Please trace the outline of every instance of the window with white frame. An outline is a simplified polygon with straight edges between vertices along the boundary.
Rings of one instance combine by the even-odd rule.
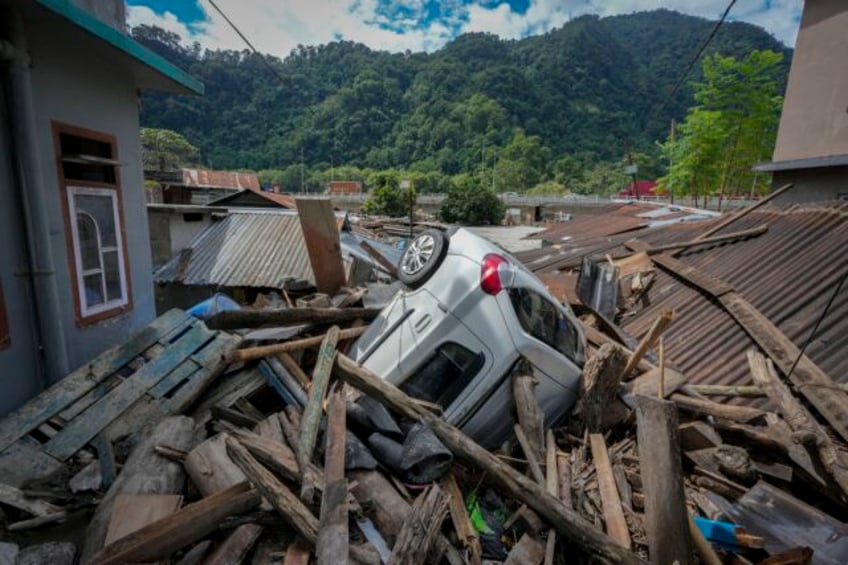
[[[118,209],[117,193],[113,189],[88,187],[68,186],[67,192],[76,264],[77,283],[81,312],[84,317],[125,305],[128,301],[122,237]]]
[[[132,309],[132,296],[123,221],[120,174],[116,140],[112,135],[55,122],[53,126],[62,195],[63,213],[65,220],[69,268],[78,326],[94,323]]]

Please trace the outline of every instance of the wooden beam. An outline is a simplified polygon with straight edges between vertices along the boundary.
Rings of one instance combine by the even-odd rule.
[[[636,396],[637,435],[640,469],[645,497],[645,527],[648,540],[650,563],[664,565],[677,561],[682,565],[691,564],[691,552],[688,528],[688,513],[686,508],[681,459],[679,445],[677,408],[674,403],[649,396]]]
[[[182,503],[183,495],[143,494],[123,494],[117,496],[114,502],[110,521],[105,541],[106,546],[148,525],[172,514],[178,510]]]
[[[478,535],[470,518],[466,507],[464,498],[453,473],[449,473],[443,480],[442,483],[446,491],[449,495],[449,510],[458,538],[468,552],[469,556],[469,561],[471,565],[482,565],[482,549]]]
[[[611,464],[604,439],[602,434],[593,433],[589,435],[601,498],[607,534],[624,548],[631,549],[631,542],[628,527],[624,515],[619,495],[614,478]]]
[[[333,565],[342,561],[349,551],[348,510],[347,498],[348,494],[345,467],[346,403],[342,388],[338,388],[330,396],[327,428],[325,433],[326,439],[324,472],[325,486],[321,502],[319,528],[316,547],[318,565]]]
[[[535,377],[527,372],[519,370],[514,373],[511,378],[512,384],[512,392],[519,424],[525,435],[529,449],[532,451],[537,461],[542,457],[544,442],[544,416],[536,400],[535,389],[538,383]]]
[[[316,443],[323,411],[323,403],[331,375],[340,329],[334,325],[327,333],[320,347],[317,360],[312,375],[312,384],[301,422],[300,437],[296,452],[302,473],[301,482],[301,497],[307,501],[311,500],[313,486],[308,479],[308,469]]]
[[[735,397],[756,398],[766,396],[766,394],[760,387],[751,385],[739,385],[735,386],[721,385],[705,385],[694,384],[688,385],[690,389],[705,396],[718,396]]]
[[[489,475],[490,479],[501,487],[505,493],[530,507],[551,523],[565,540],[570,541],[585,551],[605,557],[619,563],[641,563],[640,559],[634,554],[622,548],[607,536],[597,530],[574,511],[568,509],[561,501],[547,493],[543,486],[527,478],[499,460],[496,456],[474,442],[453,426],[422,408],[396,387],[343,355],[337,355],[336,366],[340,377],[363,392],[370,395],[402,416],[426,423],[449,449],[458,457],[477,466]]]
[[[683,395],[678,393],[674,393],[670,397],[680,408],[693,413],[701,415],[707,415],[719,418],[724,418],[744,423],[763,417],[765,412],[761,410],[744,406],[739,406],[719,403],[707,400],[703,400]]]
[[[318,291],[332,296],[345,284],[346,280],[339,235],[339,230],[332,203],[329,199],[309,199],[297,198],[296,203],[304,240]]]
[[[359,246],[393,277],[398,279],[397,267],[382,254],[374,248],[371,244],[366,241],[360,241]]]
[[[228,359],[229,363],[246,362],[264,358],[270,356],[321,345],[327,335],[324,335],[300,339],[277,344],[240,349],[233,352]],[[339,330],[337,340],[344,340],[351,339],[361,335],[367,330],[367,326]]]
[[[663,269],[712,295],[769,357],[827,421],[833,429],[844,441],[848,441],[848,394],[837,386],[832,378],[819,367],[806,355],[772,322],[731,287],[722,281],[681,262],[668,255],[658,255],[651,259]],[[650,246],[638,240],[630,249],[641,251]]]
[[[260,504],[260,496],[246,483],[242,483],[191,504],[168,516],[150,524],[132,533],[109,545],[93,556],[92,565],[121,565],[127,563],[139,563],[166,558],[175,551],[200,539],[217,529],[220,520],[228,516],[249,511]]]
[[[43,500],[28,498],[21,490],[0,482],[0,503],[8,505],[24,511],[35,516],[41,517],[58,513],[63,509]]]
[[[648,351],[653,348],[657,340],[670,324],[674,316],[673,312],[669,310],[665,310],[658,316],[628,360],[626,365],[622,372],[620,380],[625,380],[635,370],[639,363]]]
[[[753,380],[758,385],[767,393],[769,398],[783,416],[785,420],[794,433],[810,437],[813,441],[801,442],[811,444],[815,447],[823,466],[842,490],[844,499],[848,502],[848,471],[845,466],[845,462],[841,460],[839,452],[825,430],[815,419],[802,404],[797,401],[790,390],[778,377],[772,365],[767,361],[763,355],[755,351],[749,350],[747,354]]]
[[[278,326],[283,326],[299,324],[339,324],[352,322],[356,320],[370,320],[378,316],[381,310],[377,308],[284,308],[269,310],[244,310],[219,312],[207,322],[207,326],[213,329],[235,329],[254,328],[267,325]]]
[[[610,343],[606,343],[600,347],[595,355],[590,356],[583,369],[582,394],[578,403],[577,411],[590,432],[603,432],[608,419],[609,407],[612,403],[617,402],[617,395],[622,376],[628,363],[628,359],[622,348]]]
[[[203,563],[203,565],[229,565],[240,564],[251,550],[263,531],[263,527],[259,525],[247,523],[249,524],[243,524],[234,529]]]
[[[515,434],[527,460],[531,474],[534,480],[543,485],[545,485],[545,478],[541,470],[541,467],[532,447],[523,430],[519,424],[514,424],[514,430]]]

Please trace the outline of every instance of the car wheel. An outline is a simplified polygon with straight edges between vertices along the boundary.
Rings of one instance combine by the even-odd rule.
[[[439,266],[444,258],[447,250],[449,241],[444,232],[434,229],[430,229],[421,233],[413,239],[401,257],[398,266],[398,279],[411,288],[416,288],[422,285],[429,279]]]

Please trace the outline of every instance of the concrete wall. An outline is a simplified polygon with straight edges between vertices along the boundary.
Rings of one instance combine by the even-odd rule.
[[[198,207],[188,207],[172,208],[154,205],[147,208],[150,242],[154,269],[159,267],[188,245],[195,236],[212,223],[212,213],[221,210],[211,209],[202,210]]]
[[[783,171],[774,173],[772,186],[776,188],[792,182],[794,187],[776,198],[774,203],[783,204],[838,200],[848,200],[848,166]]]
[[[50,223],[51,245],[55,261],[60,299],[64,307],[61,320],[68,354],[68,365],[75,368],[85,363],[109,347],[124,340],[136,329],[150,322],[155,315],[152,270],[142,174],[138,116],[138,99],[134,80],[127,70],[108,64],[102,52],[111,48],[101,43],[90,44],[98,47],[87,52],[78,44],[72,47],[67,25],[52,19],[27,22],[26,32],[33,61],[31,74],[36,135],[40,150],[38,157],[42,174],[39,184],[43,190]],[[75,320],[72,277],[70,272],[61,199],[65,196],[59,182],[51,122],[56,121],[114,135],[117,141],[117,157],[120,162],[121,188],[133,306],[131,311],[90,326],[78,327]],[[52,382],[63,375],[48,375]]]
[[[14,180],[9,152],[5,148],[10,147],[7,129],[6,101],[2,81],[0,81],[0,148],[4,148],[0,153],[0,279],[10,332],[10,345],[0,351],[0,416],[4,415],[41,390],[42,386],[37,350],[36,329],[34,325],[35,316],[32,308],[31,289],[26,274],[29,270],[24,246],[24,232],[17,195],[14,189]]]
[[[848,57],[848,3],[844,0],[806,0],[802,19],[791,66],[773,161],[779,161],[848,154],[848,73],[845,68]]]

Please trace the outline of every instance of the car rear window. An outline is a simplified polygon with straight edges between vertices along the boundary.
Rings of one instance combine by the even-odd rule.
[[[400,388],[410,396],[430,402],[436,403],[447,409],[484,365],[484,357],[482,353],[475,353],[461,345],[451,342],[446,342],[437,347],[433,354],[424,361],[417,371],[404,381]]]
[[[526,332],[574,360],[578,359],[579,338],[576,330],[569,320],[550,300],[533,290],[524,288],[510,288],[509,293],[512,304],[520,323]]]

